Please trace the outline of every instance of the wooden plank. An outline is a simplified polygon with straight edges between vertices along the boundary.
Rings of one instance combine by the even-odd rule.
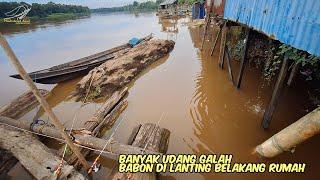
[[[37,179],[55,179],[58,177],[53,173],[59,165],[60,161],[60,158],[51,153],[49,148],[48,148],[37,139],[32,134],[20,131],[0,125],[0,133],[1,131],[0,140],[0,144],[1,148],[5,149],[11,152],[30,173]],[[64,165],[61,172],[60,178],[63,179],[68,177],[72,179],[85,179],[82,174],[75,171],[73,167],[68,165],[64,161]]]
[[[170,132],[169,130],[160,127],[155,124],[149,123],[140,126],[138,134],[134,130],[132,134],[136,134],[136,135],[132,144],[132,146],[139,147],[148,150],[165,154],[167,151],[169,142]],[[130,179],[149,180],[153,180],[157,179],[157,177],[156,173],[119,173],[118,171],[118,167],[114,168],[111,174],[108,178],[110,180],[123,180]]]
[[[224,63],[225,52],[226,42],[228,28],[226,24],[228,23],[225,22],[222,29],[221,41],[220,48],[219,61],[219,65],[221,69],[223,69]]]
[[[10,103],[0,108],[0,116],[11,117],[9,118],[17,119],[21,118],[23,116],[39,105],[39,101],[36,98],[32,92],[33,91],[29,91],[21,95],[15,99]],[[40,94],[44,97],[48,95],[49,93],[49,91],[41,89],[39,89]]]
[[[262,123],[262,127],[265,129],[269,128],[270,123],[274,113],[279,101],[279,98],[280,96],[285,83],[284,82],[287,74],[288,68],[288,59],[285,55],[280,72],[275,86],[273,92],[271,99],[265,111]]]
[[[240,69],[239,72],[236,86],[238,90],[239,88],[240,90],[242,80],[245,67],[246,61],[247,63],[247,58],[246,58],[248,51],[248,45],[250,30],[249,28],[246,28],[246,35],[245,40],[244,49],[241,59]]]

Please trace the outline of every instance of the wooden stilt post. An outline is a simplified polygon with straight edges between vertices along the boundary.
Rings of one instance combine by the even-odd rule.
[[[249,28],[246,28],[246,36],[245,41],[243,55],[242,53],[240,68],[238,76],[237,83],[236,85],[237,89],[240,89],[243,76],[245,66],[247,58],[246,60],[246,57],[248,49],[248,42],[249,38],[250,30]]]
[[[222,29],[219,25],[219,30],[217,36],[216,34],[215,40],[213,44],[213,46],[211,50],[210,56],[214,55],[213,54],[218,40],[222,30]]]
[[[7,55],[10,61],[23,79],[24,79],[26,83],[45,111],[46,111],[52,122],[55,126],[60,132],[62,136],[66,141],[67,144],[76,155],[85,168],[89,170],[91,168],[90,167],[84,157],[76,146],[75,146],[70,138],[64,130],[65,129],[64,127],[57,117],[53,112],[46,100],[43,97],[29,76],[21,64],[16,56],[8,43],[1,33],[0,34],[0,43]]]
[[[229,48],[226,46],[225,50],[225,54],[226,56],[228,69],[230,80],[231,80],[233,85],[235,84],[234,81],[233,72],[232,72],[231,57],[229,52]]]
[[[211,2],[209,13],[208,11],[207,16],[206,22],[204,35],[202,41],[200,50],[202,50],[204,45],[205,40],[207,33],[209,25],[211,22],[211,16],[212,10],[214,3],[214,1]]]
[[[208,27],[211,21],[210,15],[209,13],[206,21],[206,22],[204,34],[203,36],[201,45],[200,50],[204,49],[203,48],[207,33],[208,29]]]
[[[274,113],[276,107],[279,101],[279,99],[280,95],[285,83],[284,82],[287,74],[288,68],[288,58],[289,57],[285,56],[283,61],[279,76],[278,77],[270,102],[267,107],[266,111],[265,111],[262,123],[263,128],[265,129],[269,128],[270,123]]]
[[[220,48],[219,60],[219,64],[220,68],[224,69],[223,68],[224,64],[225,50],[226,42],[228,27],[227,28],[227,23],[225,22],[222,29],[221,41]]]
[[[296,75],[299,68],[299,64],[301,64],[299,62],[295,62],[293,65],[289,78],[287,84],[289,86],[291,86],[293,80]]]

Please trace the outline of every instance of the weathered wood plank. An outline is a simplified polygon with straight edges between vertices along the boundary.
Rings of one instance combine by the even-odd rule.
[[[246,35],[245,40],[244,49],[243,53],[241,57],[241,61],[240,68],[237,81],[237,86],[236,84],[237,89],[240,89],[243,76],[245,65],[247,60],[246,58],[248,51],[248,44],[250,32],[250,29],[248,28],[246,28]]]

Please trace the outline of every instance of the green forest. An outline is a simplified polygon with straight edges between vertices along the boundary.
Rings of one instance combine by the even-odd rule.
[[[130,11],[134,12],[137,11],[150,11],[155,10],[157,9],[159,4],[163,2],[165,0],[156,0],[155,2],[153,1],[149,1],[140,3],[136,1],[135,1],[131,4],[119,7],[101,8],[95,9],[93,9],[90,11],[95,13],[98,12],[111,12],[126,11]]]
[[[86,15],[90,14],[90,10],[89,8],[84,6],[72,5],[58,4],[51,2],[50,2],[46,4],[33,3],[30,5],[26,3],[22,2],[21,3],[13,2],[0,2],[0,18],[5,18],[7,17],[5,13],[7,13],[13,10],[21,5],[30,6],[31,6],[31,9],[27,16],[33,18],[45,18],[64,17],[65,14],[65,16],[70,17],[71,14],[79,14]]]

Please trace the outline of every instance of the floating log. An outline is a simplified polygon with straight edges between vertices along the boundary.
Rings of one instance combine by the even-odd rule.
[[[165,154],[167,151],[169,142],[170,132],[169,130],[160,127],[155,124],[154,124],[149,123],[138,126],[140,127],[138,133],[134,129],[133,134],[134,140],[132,144],[132,146],[138,147],[155,152],[157,152]],[[118,172],[118,168],[114,168],[111,174],[107,179],[114,180],[139,179],[140,180],[155,180],[157,176],[156,173],[120,173]]]
[[[122,88],[132,80],[143,70],[152,63],[165,56],[174,48],[175,42],[173,41],[165,40],[151,39],[151,40],[139,44],[130,50],[124,55],[118,58],[113,59],[108,61],[96,68],[90,71],[88,75],[83,78],[77,85],[76,89],[71,96],[77,100],[84,100],[84,98],[87,94],[88,89],[90,89],[89,96],[89,100],[105,97],[107,98],[111,96],[114,92]],[[88,88],[89,86],[96,88]]]
[[[320,133],[320,108],[318,108],[306,115],[297,121],[281,131],[270,138],[260,145],[256,147],[255,152],[262,156],[267,158],[271,158],[276,156],[286,151],[290,151],[294,148],[299,144],[303,142],[309,138],[315,135]]]
[[[14,119],[18,119],[25,115],[25,114],[29,112],[37,106],[39,105],[39,102],[31,91],[30,91],[21,95],[10,103],[0,108],[0,116],[2,116],[9,117]],[[44,97],[48,95],[49,93],[49,91],[41,89],[39,89],[40,94]]]
[[[280,95],[285,84],[284,82],[287,74],[288,68],[288,57],[285,56],[283,61],[282,65],[277,81],[275,85],[271,99],[265,111],[262,123],[262,127],[265,129],[269,128],[270,123],[277,105],[278,105]]]
[[[53,127],[43,124],[37,124],[33,125],[26,121],[17,121],[13,119],[1,116],[0,117],[0,123],[6,124],[12,126],[22,129],[42,134],[52,137],[62,142],[65,142],[58,130]],[[97,138],[96,137],[86,134],[81,134],[80,132],[74,131],[72,134],[73,139],[74,143],[91,148],[99,150],[102,150],[107,141],[108,140]],[[113,143],[108,144],[105,150],[105,153],[110,153],[110,152],[116,155],[116,156],[122,154],[138,154],[143,152],[142,148],[140,148],[128,145],[122,144],[118,142],[114,141],[111,142]],[[148,151],[148,153],[152,154],[156,153],[152,151]],[[111,124],[111,121],[107,123]]]
[[[91,133],[92,136],[98,136],[98,133],[103,125],[101,124],[107,124],[107,126],[111,128],[118,117],[118,116],[124,109],[127,105],[127,101],[121,102],[123,98],[126,94],[128,89],[126,87],[121,90],[115,92],[104,104],[101,108],[99,108],[92,118],[85,122],[83,126],[87,133]],[[81,166],[77,161],[77,157],[72,154],[71,155],[67,155],[65,158],[68,163],[74,165],[78,168],[82,167]],[[87,156],[90,152],[90,151],[86,149],[82,149],[81,153],[85,156]],[[63,149],[60,149],[61,155],[64,149],[65,148],[61,148]],[[106,131],[109,128],[105,128]]]
[[[55,179],[58,177],[54,173],[60,162],[60,158],[51,153],[49,148],[48,148],[35,138],[32,134],[20,131],[0,125],[0,133],[1,131],[0,142],[1,148],[5,149],[11,152],[30,173],[37,179]],[[82,174],[75,171],[73,167],[68,165],[64,162],[60,177],[62,179],[78,179],[85,179]]]

